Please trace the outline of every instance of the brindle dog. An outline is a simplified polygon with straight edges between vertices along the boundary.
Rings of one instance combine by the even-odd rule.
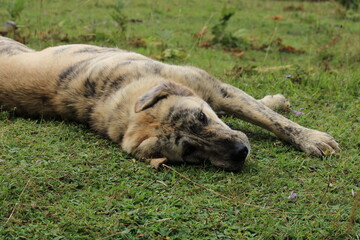
[[[204,71],[194,67],[170,65],[156,61],[139,54],[114,48],[108,48],[86,45],[67,45],[47,48],[41,51],[34,51],[19,43],[1,36],[0,41],[0,102],[2,110],[14,110],[22,114],[41,117],[58,117],[88,124],[92,129],[118,143],[127,152],[139,159],[153,159],[158,158],[172,162],[182,162],[197,163],[208,160],[215,166],[232,171],[239,171],[250,152],[249,140],[244,133],[231,129],[219,119],[215,112],[223,112],[257,125],[272,132],[281,139],[307,153],[319,157],[332,154],[339,149],[337,142],[328,134],[300,126],[272,110],[279,107],[288,107],[289,103],[282,95],[268,96],[260,100],[256,100],[239,89],[221,82]]]

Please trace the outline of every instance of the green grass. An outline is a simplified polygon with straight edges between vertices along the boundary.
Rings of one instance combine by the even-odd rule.
[[[222,171],[210,166],[174,166],[156,171],[144,163],[135,161],[117,146],[79,124],[41,119],[29,119],[13,116],[12,112],[0,112],[0,239],[360,239],[359,129],[360,87],[360,29],[356,14],[351,17],[335,2],[300,2],[247,0],[225,2],[237,10],[225,31],[241,33],[242,39],[255,46],[268,45],[279,39],[285,44],[306,52],[302,54],[279,52],[274,46],[264,50],[245,49],[243,58],[235,57],[217,45],[207,49],[198,47],[198,42],[211,39],[210,29],[218,20],[225,1],[198,0],[184,1],[127,1],[123,11],[128,19],[139,19],[143,22],[127,22],[125,35],[116,27],[112,17],[114,1],[107,0],[73,1],[56,0],[52,1],[28,0],[16,21],[19,27],[15,34],[26,40],[28,45],[36,49],[67,43],[85,43],[124,48],[157,58],[167,49],[185,52],[185,58],[176,55],[163,61],[197,66],[259,98],[267,94],[283,93],[289,98],[294,109],[304,108],[304,114],[296,117],[290,112],[285,116],[305,126],[328,132],[337,139],[342,149],[336,156],[319,159],[308,156],[279,141],[271,134],[259,128],[229,117],[224,117],[225,121],[248,135],[252,144],[252,154],[243,171],[236,174]],[[264,72],[246,71],[240,76],[231,70],[236,66],[251,69],[255,67],[262,69],[291,64],[291,68]],[[0,1],[0,26],[10,18],[6,10],[10,0]],[[208,32],[199,40],[192,37],[206,25]],[[303,6],[304,11],[284,11],[284,6]],[[135,46],[136,39],[141,39],[147,46]],[[270,19],[277,14],[284,18],[277,21]],[[292,191],[298,195],[294,198],[288,198]]]

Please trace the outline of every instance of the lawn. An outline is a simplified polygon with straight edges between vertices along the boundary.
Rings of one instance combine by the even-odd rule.
[[[307,1],[263,1],[257,0],[227,1],[193,0],[186,1],[148,0],[126,1],[101,0],[75,1],[55,0],[51,1],[27,0],[22,11],[10,6],[10,0],[0,1],[0,27],[8,20],[15,20],[18,30],[7,32],[0,29],[2,34],[16,39],[35,49],[62,44],[83,43],[123,48],[169,63],[197,66],[228,83],[241,88],[257,98],[270,94],[283,93],[292,103],[291,110],[283,114],[302,125],[330,133],[340,143],[341,151],[335,155],[320,159],[309,156],[280,141],[272,134],[260,128],[230,117],[222,117],[232,128],[241,130],[247,134],[252,145],[252,152],[242,172],[233,174],[208,165],[194,166],[164,166],[160,171],[135,160],[110,141],[99,136],[83,125],[50,119],[31,119],[15,116],[13,112],[0,111],[0,239],[360,239],[360,110],[360,11],[347,10],[334,1],[311,2]],[[233,14],[229,20],[221,22],[222,15]]]

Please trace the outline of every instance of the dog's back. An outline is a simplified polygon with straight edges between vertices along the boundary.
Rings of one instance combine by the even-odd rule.
[[[39,51],[35,51],[11,39],[0,37],[0,102],[3,109],[10,110],[14,109],[18,112],[31,115],[52,117],[59,116],[85,122],[88,118],[88,111],[95,103],[103,100],[134,79],[141,77],[136,69],[138,64],[129,64],[135,61],[143,61],[149,59],[141,55],[113,48],[105,48],[80,44],[52,47]]]

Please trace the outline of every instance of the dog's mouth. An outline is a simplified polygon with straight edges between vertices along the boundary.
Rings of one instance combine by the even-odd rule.
[[[189,158],[188,157],[190,156],[197,150],[195,146],[189,145],[187,146],[186,146],[183,152],[183,157],[182,155],[183,159]]]
[[[199,163],[204,162],[209,160],[204,156],[204,155],[199,149],[192,145],[187,145],[184,149],[182,156],[183,161],[187,163]]]

